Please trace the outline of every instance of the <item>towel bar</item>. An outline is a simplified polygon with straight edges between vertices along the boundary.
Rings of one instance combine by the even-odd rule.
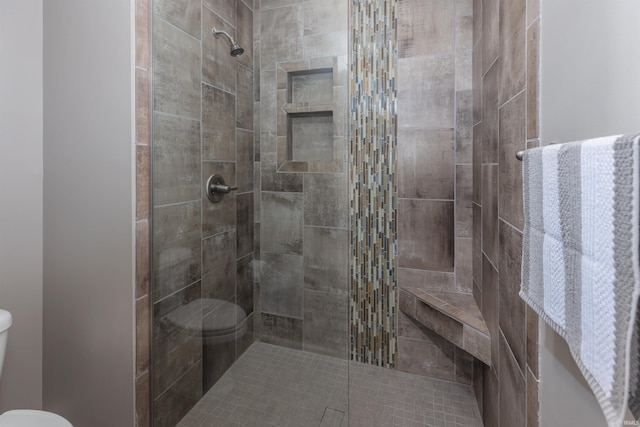
[[[523,160],[524,151],[518,151],[516,154],[516,158],[521,161]]]

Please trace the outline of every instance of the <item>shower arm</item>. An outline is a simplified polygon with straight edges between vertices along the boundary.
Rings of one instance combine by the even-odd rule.
[[[235,43],[234,39],[233,39],[229,33],[223,30],[218,29],[215,27],[213,27],[212,31],[213,37],[217,38],[221,35],[225,36],[231,46],[233,46]]]

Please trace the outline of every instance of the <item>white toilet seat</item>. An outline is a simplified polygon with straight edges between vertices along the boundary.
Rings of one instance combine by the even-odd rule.
[[[50,412],[34,410],[11,410],[0,415],[0,427],[73,427],[72,424],[62,417],[56,414]]]

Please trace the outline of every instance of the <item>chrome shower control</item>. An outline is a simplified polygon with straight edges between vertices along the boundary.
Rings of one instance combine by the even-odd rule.
[[[208,178],[205,188],[205,192],[208,198],[211,202],[216,203],[223,201],[224,194],[227,194],[234,190],[238,190],[238,186],[232,186],[226,185],[224,178],[218,174],[214,174]]]

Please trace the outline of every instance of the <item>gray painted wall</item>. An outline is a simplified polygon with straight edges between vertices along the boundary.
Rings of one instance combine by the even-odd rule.
[[[42,238],[43,118],[42,0],[0,0],[0,97],[0,307],[12,312],[14,319],[9,338],[7,356],[0,384],[0,413],[17,407],[39,409],[42,404]]]
[[[540,86],[541,108],[541,144],[545,144],[608,135],[640,131],[640,80],[636,71],[640,68],[640,52],[638,45],[637,23],[640,19],[640,2],[633,0],[597,0],[586,2],[578,0],[548,0],[541,3],[541,77]],[[540,426],[578,425],[588,427],[600,427],[606,424],[597,402],[572,359],[564,342],[542,321],[540,327]]]
[[[133,98],[133,0],[90,1],[82,0],[47,0],[44,4],[44,286],[43,396],[44,408],[61,414],[77,426],[134,426],[134,257]]]

